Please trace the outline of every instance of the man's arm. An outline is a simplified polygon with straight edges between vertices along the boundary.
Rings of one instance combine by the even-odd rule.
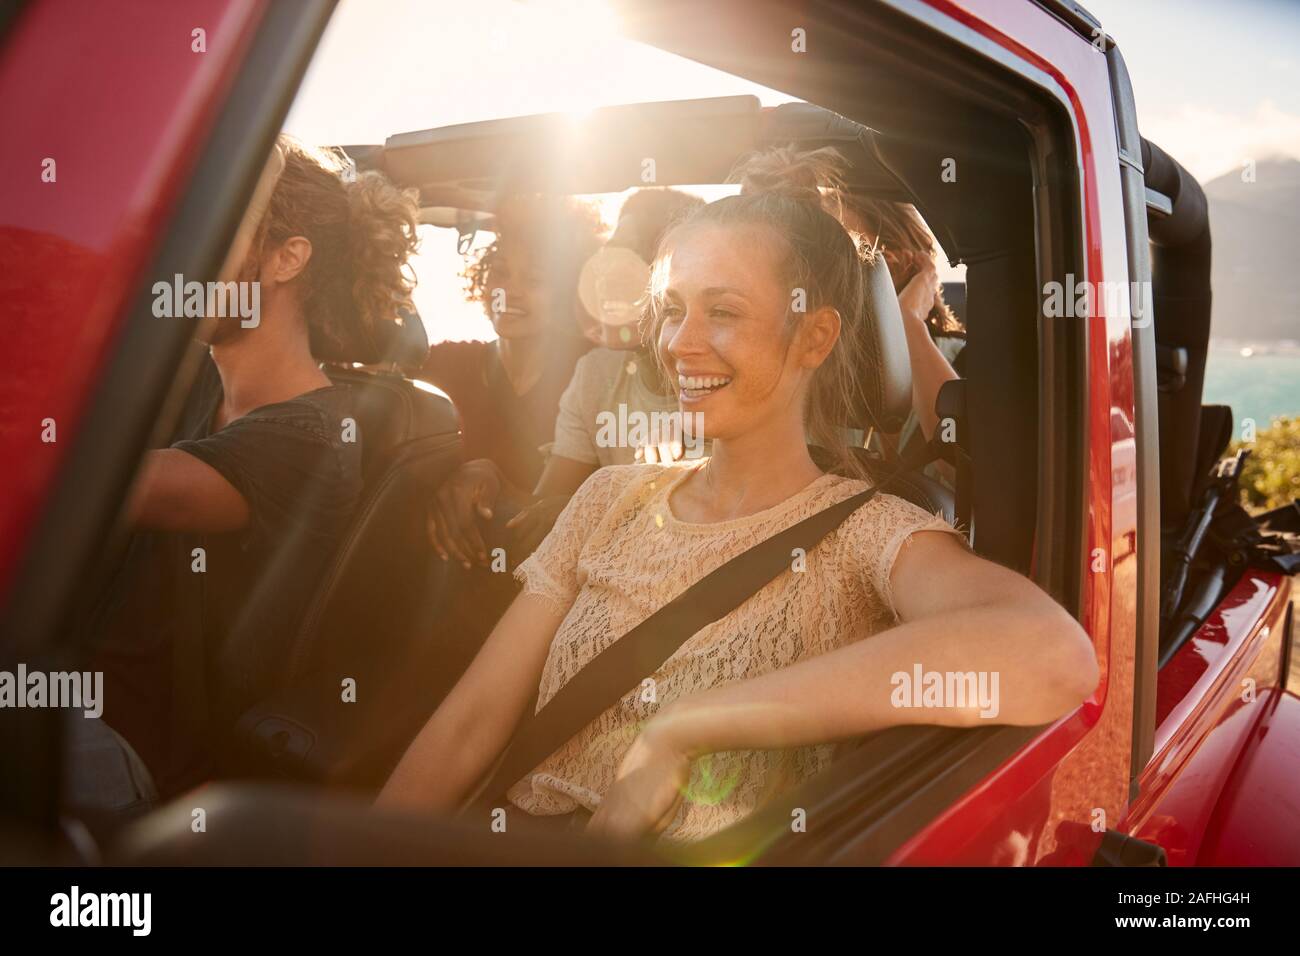
[[[214,468],[184,451],[176,449],[160,449],[147,452],[128,502],[127,519],[132,529],[179,532],[219,533],[240,530],[248,526],[251,516],[249,505],[241,493]]]

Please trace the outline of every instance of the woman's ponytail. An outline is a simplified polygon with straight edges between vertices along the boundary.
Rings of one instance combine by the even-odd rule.
[[[844,208],[845,180],[848,164],[842,155],[832,147],[801,151],[792,145],[783,147],[774,147],[749,155],[732,170],[730,181],[741,185],[741,195],[777,194],[795,200],[819,205],[837,220],[842,221]]]

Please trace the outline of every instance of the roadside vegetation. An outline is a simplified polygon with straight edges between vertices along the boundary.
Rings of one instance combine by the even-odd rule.
[[[1300,495],[1300,417],[1279,417],[1274,419],[1269,427],[1258,432],[1253,443],[1233,442],[1229,449],[1233,452],[1243,447],[1251,450],[1241,480],[1243,506],[1252,512],[1266,511],[1289,503]]]

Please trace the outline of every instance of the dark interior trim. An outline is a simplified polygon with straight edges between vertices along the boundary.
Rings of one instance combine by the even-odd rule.
[[[0,45],[7,37],[9,32],[18,22],[19,14],[23,12],[28,4],[28,0],[0,0]]]
[[[1089,373],[1086,323],[1070,320],[1049,322],[1042,318],[1041,296],[1032,305],[1039,327],[1037,446],[1038,482],[1027,489],[1012,482],[1013,494],[1036,500],[1035,538],[1040,544],[1032,568],[1019,557],[1029,545],[1012,514],[993,515],[995,541],[989,538],[990,503],[1005,500],[1008,486],[987,481],[983,496],[976,494],[976,551],[1030,575],[1077,618],[1080,614],[1087,560],[1085,533],[1087,514],[1086,462],[1088,425],[1087,385]],[[951,96],[966,97],[979,88],[983,104],[1018,119],[1019,133],[1029,138],[1034,195],[1032,228],[1035,247],[1036,280],[1040,291],[1049,279],[1065,283],[1067,273],[1085,275],[1082,161],[1080,138],[1068,95],[1052,75],[1017,57],[978,32],[943,15],[920,0],[884,0],[888,5],[963,44],[962,58],[949,55]],[[1002,91],[996,94],[982,87],[996,87],[995,81],[978,78],[968,61],[971,54],[998,65]],[[980,541],[980,497],[984,499],[985,531]],[[1021,77],[1023,89],[1007,82],[1006,73]],[[1059,542],[1059,547],[1041,548],[1042,541]],[[977,267],[981,257],[969,256],[966,262]],[[1017,354],[1019,363],[1030,361],[1029,356]],[[1014,289],[1028,280],[1022,275]],[[917,205],[929,217],[923,202]]]

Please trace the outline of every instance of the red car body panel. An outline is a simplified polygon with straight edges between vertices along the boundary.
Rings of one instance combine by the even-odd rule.
[[[1155,753],[1140,779],[1141,791],[1125,823],[1125,831],[1164,847],[1171,865],[1263,865],[1298,861],[1299,816],[1284,811],[1300,802],[1296,760],[1269,765],[1264,762],[1300,745],[1300,711],[1295,697],[1281,689],[1286,681],[1281,671],[1289,583],[1279,574],[1248,571],[1207,621],[1160,672]],[[1258,802],[1266,807],[1254,821],[1236,821],[1237,808],[1249,808]],[[1249,783],[1240,778],[1244,768],[1249,770]]]
[[[0,155],[0,318],[8,341],[0,353],[0,541],[0,594],[4,593],[44,502],[133,295],[177,197],[264,9],[260,0],[192,0],[186,3],[126,4],[48,0],[28,5],[13,24],[0,51],[0,125],[11,137]],[[206,30],[206,53],[192,51],[192,30]],[[54,159],[55,182],[42,182],[44,159]],[[42,441],[45,420],[53,419],[55,442]]]
[[[1213,814],[1206,825],[1196,863],[1201,866],[1294,866],[1300,858],[1300,788],[1296,780],[1296,768],[1300,766],[1300,696],[1271,688],[1262,692],[1256,704],[1261,715],[1225,785]]]
[[[1106,315],[1089,320],[1089,408],[1088,554],[1109,543],[1104,569],[1085,577],[1082,623],[1094,640],[1103,677],[1097,692],[1082,708],[1033,740],[891,855],[889,863],[905,865],[1082,865],[1093,857],[1103,829],[1114,828],[1165,847],[1170,865],[1298,862],[1296,816],[1283,812],[1300,800],[1295,764],[1268,764],[1267,758],[1285,756],[1300,737],[1300,710],[1282,690],[1283,620],[1292,586],[1280,576],[1250,570],[1206,623],[1158,674],[1155,755],[1139,778],[1139,798],[1129,807],[1128,781],[1137,622],[1137,552],[1131,546],[1136,534],[1136,470],[1112,468],[1113,461],[1130,459],[1132,438],[1114,424],[1135,421],[1131,328],[1126,317]],[[1107,65],[1099,49],[1039,8],[995,2],[926,0],[930,4],[1053,78],[1068,98],[1080,139],[1088,281],[1129,282],[1115,121]],[[1265,799],[1278,810],[1253,823],[1236,821],[1236,810]],[[1248,767],[1265,796],[1241,797],[1234,767]],[[1257,697],[1253,705],[1233,707],[1246,677],[1254,679]],[[1273,735],[1268,747],[1251,746],[1257,724]],[[1287,829],[1284,838],[1270,842],[1268,832]]]
[[[12,147],[0,152],[0,245],[6,266],[0,285],[0,318],[11,335],[0,355],[0,455],[7,465],[0,483],[0,593],[7,589],[87,399],[114,345],[115,335],[265,7],[263,0],[202,0],[142,6],[42,0],[24,11],[0,49],[0,128],[14,131]],[[1129,462],[1135,435],[1113,425],[1135,421],[1131,328],[1125,316],[1099,315],[1088,321],[1088,415],[1085,541],[1091,559],[1082,592],[1082,622],[1095,643],[1103,680],[1090,700],[1025,745],[892,854],[893,864],[1086,864],[1109,827],[1161,844],[1173,864],[1298,862],[1296,758],[1300,750],[1300,701],[1281,690],[1282,624],[1291,584],[1279,576],[1249,570],[1209,621],[1160,673],[1155,755],[1140,778],[1141,792],[1130,807],[1129,785],[1137,621],[1136,474]],[[1037,5],[996,0],[924,0],[929,9],[1051,79],[1068,105],[1078,135],[1087,281],[1129,282],[1116,127],[1106,58],[1094,45]],[[45,156],[58,161],[58,183],[40,181]],[[207,53],[191,52],[191,29],[207,30]],[[42,421],[56,420],[58,442],[41,441]],[[1242,698],[1246,679],[1253,680],[1254,702]]]

